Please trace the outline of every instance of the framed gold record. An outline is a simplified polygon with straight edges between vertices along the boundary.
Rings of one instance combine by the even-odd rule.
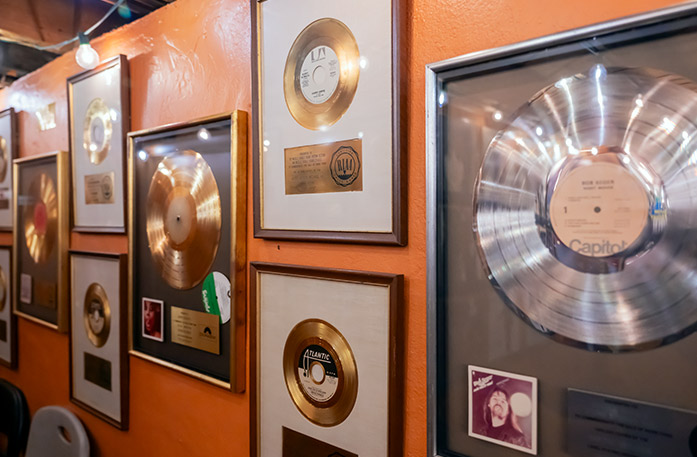
[[[251,434],[251,456],[258,457],[285,455],[316,455],[316,446],[346,455],[401,456],[402,437],[401,330],[399,311],[403,295],[403,277],[398,275],[253,262],[250,270],[251,312]]]
[[[128,60],[123,54],[105,61],[95,68],[72,76],[67,81],[72,182],[73,230],[85,232],[106,232],[125,233],[125,165],[126,135],[130,128],[130,86]]]
[[[308,240],[395,245],[406,245],[406,208],[404,196],[402,129],[400,121],[405,73],[399,71],[402,54],[400,42],[403,9],[397,0],[376,3],[368,0],[353,2],[350,8],[338,1],[315,2],[307,0],[293,2],[251,0],[253,23],[253,105],[254,224],[255,236],[260,238]]]
[[[228,113],[129,134],[129,169],[129,311],[130,327],[129,349],[132,354],[235,392],[242,392],[245,388],[246,202],[246,141],[247,117],[244,111]]]
[[[12,200],[13,184],[13,173],[12,162],[17,156],[18,143],[17,138],[17,127],[16,114],[13,108],[0,111],[0,230],[12,231],[13,226]]]
[[[63,332],[68,330],[67,274],[69,225],[68,214],[68,152],[59,151],[15,160],[13,170],[16,178],[14,184],[14,218],[17,228],[13,234],[13,289],[18,292],[13,296],[13,308],[16,314]]]
[[[74,403],[119,429],[127,430],[129,422],[129,370],[127,346],[128,335],[127,288],[127,263],[125,254],[100,253],[70,250],[70,292],[71,314],[70,357],[70,399]]]

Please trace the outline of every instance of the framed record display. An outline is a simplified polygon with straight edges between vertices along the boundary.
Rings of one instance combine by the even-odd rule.
[[[124,430],[128,428],[128,396],[129,390],[127,340],[127,284],[126,279],[127,269],[126,254],[91,253],[71,250],[70,261],[71,284],[70,289],[71,311],[70,370],[71,401],[116,427]]]
[[[251,0],[253,17],[254,97],[254,237],[266,238],[399,245],[406,245],[406,207],[403,151],[400,115],[403,98],[400,80],[400,9],[398,0],[376,2],[360,0],[347,9],[345,2],[309,0],[297,2]]]
[[[251,425],[251,456],[256,457],[301,455],[311,457],[331,455],[356,456],[360,455],[383,456],[401,455],[402,429],[401,322],[399,316],[403,295],[403,275],[397,275],[260,263],[251,263],[251,372],[252,376]]]
[[[697,411],[697,397],[683,394],[694,390],[697,368],[684,359],[697,348],[697,295],[691,279],[697,275],[697,131],[693,120],[697,117],[697,47],[697,5],[691,3],[432,64],[427,70],[428,118],[429,337],[430,431],[431,454],[454,456],[509,456],[511,452],[481,437],[501,437],[500,430],[477,433],[467,414],[478,409],[468,399],[467,367],[485,367],[490,372],[521,373],[539,381],[539,427],[537,453],[542,456],[600,455],[576,421],[565,422],[567,389],[631,398],[668,408]],[[659,448],[605,435],[607,455],[663,455]],[[633,424],[635,407],[608,413],[620,424]],[[574,443],[573,449],[585,448],[583,455],[571,451],[566,437]],[[688,450],[688,443],[674,443],[677,448]],[[478,368],[481,383],[488,375]],[[652,423],[667,423],[656,415]]]
[[[16,114],[13,108],[0,111],[0,230],[6,230],[11,231],[13,227],[12,210],[12,191],[13,175],[12,162],[17,156],[17,150],[18,146],[17,137],[17,129]]]
[[[246,156],[247,114],[241,110],[229,113],[143,131],[129,133],[129,267],[130,353],[236,392],[245,390],[246,286]]]
[[[112,232],[123,233],[125,229],[125,165],[126,135],[130,129],[129,86],[128,59],[123,55],[119,55],[104,62],[94,69],[85,71],[68,78],[67,83],[69,110],[70,152],[71,152],[74,230],[89,232]]]
[[[12,286],[11,265],[11,247],[0,247],[0,364],[10,368],[16,368],[17,364],[17,351],[16,320],[12,310],[12,296],[13,290]]]
[[[13,233],[13,307],[16,314],[64,333],[69,328],[67,277],[69,224],[68,191],[68,152],[59,151],[15,160],[13,165],[14,177],[14,213],[15,229]]]

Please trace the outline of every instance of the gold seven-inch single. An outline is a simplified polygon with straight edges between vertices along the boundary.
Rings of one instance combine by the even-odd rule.
[[[355,404],[358,391],[358,372],[353,352],[343,335],[331,324],[319,319],[308,319],[297,324],[288,335],[283,352],[283,366],[286,385],[292,400],[300,412],[309,420],[317,425],[328,427],[338,425],[348,417]]]
[[[50,176],[45,173],[41,173],[34,178],[30,184],[27,197],[29,201],[24,207],[23,214],[25,242],[31,257],[35,263],[44,263],[50,255],[56,242],[57,234],[58,204],[56,186]]]
[[[345,114],[352,102],[357,88],[360,71],[360,55],[355,37],[346,25],[334,18],[323,18],[311,23],[298,35],[289,52],[284,71],[284,89],[285,101],[292,116],[299,124],[308,129],[317,130],[334,124]]]
[[[215,259],[220,238],[221,224],[221,203],[217,184],[211,168],[200,154],[191,150],[185,150],[165,158],[159,163],[151,181],[146,204],[146,229],[150,252],[157,269],[164,280],[173,288],[183,290],[192,288],[203,280],[209,271]]]
[[[9,161],[9,154],[7,148],[7,143],[6,139],[2,136],[0,136],[0,182],[4,181],[10,164]]]
[[[91,283],[85,294],[83,315],[85,329],[88,339],[97,347],[102,347],[108,340],[110,329],[111,313],[109,301],[105,291],[101,285],[97,283]]]
[[[0,266],[0,313],[4,310],[7,300],[7,278],[4,270]]]
[[[83,126],[83,146],[88,156],[90,163],[96,165],[101,163],[106,157],[109,150],[112,134],[112,122],[108,106],[102,98],[95,98],[89,103],[85,116]]]

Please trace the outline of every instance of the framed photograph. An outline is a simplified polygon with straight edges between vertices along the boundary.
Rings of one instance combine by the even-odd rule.
[[[142,337],[151,339],[162,342],[164,341],[163,331],[164,325],[164,316],[162,311],[164,303],[160,300],[155,300],[143,297],[142,302]]]
[[[403,304],[403,276],[399,275],[328,269],[253,262],[250,267],[252,312],[251,319],[251,457],[262,457],[299,455],[313,457],[332,455],[355,456],[396,456],[402,454],[402,325],[399,311]]]
[[[16,319],[12,311],[12,295],[13,293],[11,271],[11,247],[0,247],[0,364],[12,369],[16,368],[17,364],[17,348],[16,325]]]
[[[102,63],[94,69],[85,71],[68,78],[67,83],[69,110],[69,123],[72,176],[73,230],[87,232],[104,232],[125,233],[125,163],[126,135],[130,128],[130,89],[128,61],[125,55],[119,55]]]
[[[12,162],[17,156],[18,143],[17,138],[17,129],[16,114],[13,108],[0,111],[0,230],[12,231],[13,227],[13,216],[12,211],[13,171]]]
[[[68,290],[67,286],[69,229],[68,185],[67,178],[69,174],[67,152],[60,151],[14,160],[14,217],[16,228],[13,233],[13,289],[19,293],[13,294],[13,307],[15,314],[62,332],[67,332],[69,327],[68,312]]]
[[[407,241],[404,145],[400,117],[404,100],[399,39],[402,10],[398,0],[378,2],[358,0],[347,10],[345,2],[308,0],[298,2],[252,0],[253,34],[254,164],[254,237],[264,238],[396,245],[405,245]]]
[[[129,372],[127,346],[126,269],[126,254],[113,254],[70,251],[71,292],[70,385],[71,401],[123,431],[128,428],[128,418]]]
[[[537,455],[537,379],[525,376],[473,366],[468,366],[469,391],[468,432],[470,436],[534,455]]]
[[[427,200],[429,384],[429,456],[506,456],[513,451],[486,442],[495,435],[481,432],[477,394],[469,391],[466,366],[513,386],[525,381],[508,373],[521,373],[539,380],[539,431],[537,451],[543,457],[570,456],[566,419],[568,387],[697,411],[697,397],[672,394],[694,390],[697,366],[685,364],[684,356],[697,348],[697,291],[689,279],[697,273],[697,190],[697,164],[692,155],[697,145],[697,63],[697,3],[684,4],[436,62],[427,66]],[[631,423],[629,409],[618,422]],[[493,367],[505,373],[499,374],[476,367]]]
[[[129,221],[129,267],[130,353],[237,393],[244,391],[246,382],[246,200],[247,112],[235,111],[228,113],[142,131],[129,133],[128,201]]]

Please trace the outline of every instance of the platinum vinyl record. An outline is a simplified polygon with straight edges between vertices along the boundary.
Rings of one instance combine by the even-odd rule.
[[[563,342],[591,350],[621,351],[646,349],[670,343],[694,331],[697,321],[697,127],[697,84],[682,77],[646,68],[608,68],[598,64],[585,73],[566,78],[541,90],[511,116],[508,125],[497,133],[486,151],[475,188],[475,235],[483,262],[494,287],[517,314],[536,329]]]

